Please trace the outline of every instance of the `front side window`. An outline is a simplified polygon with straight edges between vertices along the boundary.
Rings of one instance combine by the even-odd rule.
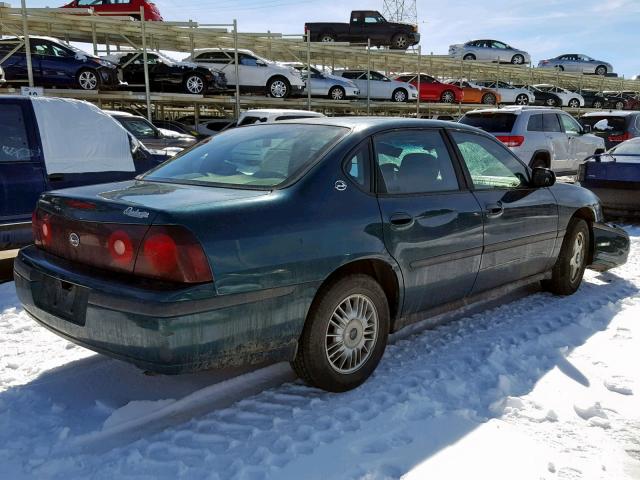
[[[21,161],[27,161],[32,159],[33,153],[29,147],[29,141],[23,115],[22,108],[18,105],[4,104],[0,110],[0,163],[9,163]]]
[[[577,134],[581,133],[582,129],[580,125],[576,120],[569,116],[565,114],[560,114],[559,116],[563,127],[565,132]]]
[[[251,56],[242,54],[239,60],[241,65],[248,66],[258,66],[258,64],[257,59]]]
[[[125,128],[129,131],[137,138],[156,138],[156,131],[153,126],[143,119],[131,118],[119,118],[118,120],[122,123]]]
[[[527,184],[528,175],[524,166],[504,147],[493,140],[483,136],[464,132],[452,132],[452,136],[462,156],[468,170],[475,189],[481,190],[492,189],[518,188]]]
[[[104,0],[78,0],[77,5],[80,6],[86,7],[102,5],[104,2]]]
[[[264,124],[228,130],[187,151],[145,175],[144,179],[169,182],[256,188],[272,188],[284,183],[295,176],[322,155],[336,142],[348,132],[347,128],[322,125],[290,124]]]
[[[398,194],[411,194],[441,192],[459,190],[459,185],[450,155],[439,130],[406,130],[391,132],[378,135],[374,138],[376,157],[376,162],[379,173],[378,189],[381,193]]]
[[[543,114],[543,128],[545,132],[561,132],[560,124],[557,115],[553,113]]]
[[[506,49],[508,48],[507,45],[501,42],[497,41],[492,41],[491,44],[492,48],[501,49]]]

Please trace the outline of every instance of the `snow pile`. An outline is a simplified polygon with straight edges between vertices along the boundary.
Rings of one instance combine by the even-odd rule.
[[[339,395],[326,393],[293,381],[287,365],[279,364],[246,373],[213,372],[177,377],[147,376],[128,365],[73,347],[35,325],[17,306],[11,283],[0,287],[0,463],[7,478],[165,478],[258,479],[390,478],[593,479],[640,479],[640,413],[636,396],[640,386],[640,256],[640,229],[630,229],[634,249],[628,265],[605,274],[590,273],[577,295],[565,298],[539,293],[413,336],[395,336],[374,376],[358,390]]]

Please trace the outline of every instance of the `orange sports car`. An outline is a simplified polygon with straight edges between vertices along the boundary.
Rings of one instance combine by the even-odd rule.
[[[463,103],[474,103],[492,105],[500,103],[501,99],[500,95],[494,90],[474,84],[474,83],[464,80],[451,80],[446,83],[460,87],[464,91]]]

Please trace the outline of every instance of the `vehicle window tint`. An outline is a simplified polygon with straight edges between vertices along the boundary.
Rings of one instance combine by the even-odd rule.
[[[566,133],[580,133],[582,129],[577,121],[571,117],[565,114],[559,114],[564,129]]]
[[[476,134],[461,132],[452,132],[453,138],[461,153],[470,175],[475,189],[512,188],[517,188],[526,184],[528,178],[525,167],[515,158],[511,152],[494,140]]]
[[[210,62],[223,63],[227,63],[233,60],[233,57],[230,58],[226,53],[222,52],[203,52],[196,57],[196,61],[204,62],[206,61]]]
[[[596,116],[582,117],[580,120],[583,125],[588,125],[592,127],[593,133],[598,134],[606,133],[607,134],[620,134],[625,132],[627,127],[625,117],[601,115],[603,116]]]
[[[344,78],[353,79],[358,79],[362,74],[362,72],[345,71],[341,73]]]
[[[543,132],[544,130],[543,115],[541,114],[530,115],[532,116],[529,119],[527,129],[528,131]]]
[[[450,156],[440,132],[436,130],[406,130],[387,133],[375,136],[376,163],[380,174],[379,191],[388,193],[397,194],[429,193],[436,192],[458,190],[459,186]]]
[[[517,116],[513,114],[503,113],[480,113],[478,114],[466,114],[460,121],[460,123],[476,127],[491,133],[507,133],[512,131]]]
[[[256,58],[246,55],[241,55],[239,59],[241,65],[248,66],[256,66],[258,65],[257,60]]]
[[[302,115],[287,115],[279,116],[274,119],[274,121],[293,120],[297,119],[314,118],[314,116],[301,114]]]
[[[104,0],[78,0],[77,6],[91,6],[102,5],[104,2]]]
[[[543,128],[545,132],[560,132],[562,131],[556,114],[543,114]]]
[[[262,118],[255,116],[247,116],[242,119],[238,125],[239,126],[249,125],[260,122],[266,122],[266,118]]]
[[[348,176],[359,185],[365,189],[369,189],[370,182],[369,171],[369,145],[367,141],[357,149],[353,154],[349,155],[345,162],[344,169]]]
[[[144,119],[128,118],[119,118],[120,123],[137,138],[154,138],[156,135],[156,130],[148,123]]]
[[[27,161],[32,158],[33,153],[29,147],[29,143],[25,124],[21,107],[18,105],[12,105],[4,104],[0,106],[0,163],[4,163],[20,161]]]
[[[501,42],[496,41],[492,41],[491,44],[492,48],[501,49],[506,49],[507,47],[507,45]]]
[[[380,81],[384,81],[385,79],[385,77],[381,74],[379,72],[371,71],[370,70],[369,75],[371,80]]]
[[[241,187],[271,188],[283,183],[296,175],[321,155],[349,130],[341,127],[301,124],[282,124],[274,123],[227,130],[211,138],[197,147],[190,149],[145,175],[145,179],[150,180],[172,181],[178,183],[219,184]]]

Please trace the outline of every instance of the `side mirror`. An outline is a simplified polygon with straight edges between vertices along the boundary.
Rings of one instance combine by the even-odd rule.
[[[591,133],[592,131],[592,126],[590,125],[584,125],[582,126],[583,130],[583,133]]]
[[[555,174],[552,170],[545,168],[537,167],[532,170],[531,182],[533,187],[538,188],[549,187],[555,184],[556,180]]]

